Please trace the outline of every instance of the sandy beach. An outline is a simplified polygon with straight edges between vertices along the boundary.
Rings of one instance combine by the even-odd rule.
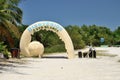
[[[44,57],[42,58],[22,58],[19,60],[15,59],[10,59],[10,61],[5,63],[9,66],[0,65],[0,80],[120,80],[120,47],[96,47],[95,49],[98,51],[102,51],[98,53],[100,53],[104,52],[104,54],[109,54],[114,56],[97,56],[97,58],[78,58],[77,54],[79,50],[75,51],[76,57],[73,59],[66,59],[67,55],[66,53],[61,53],[48,55],[44,55]],[[16,60],[16,62],[11,62],[14,61]]]

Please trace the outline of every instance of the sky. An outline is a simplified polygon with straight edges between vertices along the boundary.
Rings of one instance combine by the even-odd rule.
[[[22,2],[20,2],[19,7],[22,9],[23,13],[23,24],[30,25],[36,22],[41,21],[53,21],[58,23],[63,26],[74,25],[82,26],[84,24],[89,26],[94,24],[98,26],[102,26],[110,28],[112,30],[118,29],[117,28],[119,25],[120,27],[120,0],[22,0]]]

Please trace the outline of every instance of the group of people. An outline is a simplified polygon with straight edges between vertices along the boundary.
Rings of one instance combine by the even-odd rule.
[[[83,58],[87,57],[92,58],[96,58],[96,51],[94,47],[90,46],[89,45],[89,50],[85,52],[79,51],[78,53],[78,57],[80,58],[84,57]]]

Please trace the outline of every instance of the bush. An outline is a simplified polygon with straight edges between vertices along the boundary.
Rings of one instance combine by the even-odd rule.
[[[4,42],[0,42],[0,53],[3,53],[4,57],[8,59],[9,58],[8,55],[8,51],[6,47],[8,46],[4,45]]]
[[[59,44],[61,45],[55,45],[50,47],[46,47],[45,49],[45,53],[50,53],[61,52],[65,52],[66,50],[65,49],[65,45],[63,44]]]

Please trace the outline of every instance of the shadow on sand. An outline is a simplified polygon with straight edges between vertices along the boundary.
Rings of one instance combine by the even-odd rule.
[[[0,59],[0,74],[4,72],[10,72],[10,73],[21,74],[21,75],[25,75],[24,73],[22,73],[15,70],[15,68],[25,67],[28,68],[27,66],[24,66],[20,64],[25,64],[25,62],[21,60],[16,60],[16,59],[11,60],[11,59]],[[26,75],[27,75],[27,74]]]
[[[68,59],[68,57],[62,56],[44,56],[41,58],[53,59]]]

